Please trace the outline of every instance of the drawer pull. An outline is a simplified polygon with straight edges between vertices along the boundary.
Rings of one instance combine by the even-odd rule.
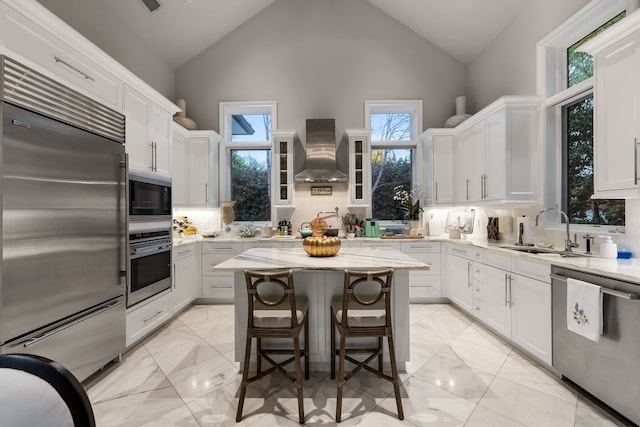
[[[161,311],[158,311],[148,317],[144,319],[143,318],[143,323],[145,323],[155,318],[164,312],[162,311],[164,310],[159,310]]]
[[[94,78],[75,67],[63,60],[56,56],[54,58],[56,63],[60,63],[60,64],[64,65],[74,71],[83,76],[85,79],[90,80],[95,82]]]

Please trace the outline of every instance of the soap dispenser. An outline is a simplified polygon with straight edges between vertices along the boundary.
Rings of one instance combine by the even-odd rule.
[[[611,236],[601,236],[602,240],[600,247],[600,254],[602,258],[609,259],[617,259],[617,246],[612,240]]]

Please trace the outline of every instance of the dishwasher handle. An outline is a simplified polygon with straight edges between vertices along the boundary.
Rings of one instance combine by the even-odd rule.
[[[628,293],[619,291],[601,286],[601,293],[628,300],[640,300],[640,294],[634,293]],[[567,277],[555,274],[550,274],[551,279],[565,282],[567,281]]]

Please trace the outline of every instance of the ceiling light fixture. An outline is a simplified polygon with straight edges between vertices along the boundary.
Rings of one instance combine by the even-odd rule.
[[[161,5],[160,4],[158,0],[141,0],[142,2],[149,11],[149,12],[153,12],[160,8]]]

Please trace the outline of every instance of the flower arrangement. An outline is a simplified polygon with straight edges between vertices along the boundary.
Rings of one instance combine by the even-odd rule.
[[[402,209],[406,211],[409,220],[419,220],[423,209],[420,205],[420,201],[423,191],[419,188],[413,188],[410,192],[405,189],[403,185],[394,187],[394,191],[393,200],[400,202]]]

